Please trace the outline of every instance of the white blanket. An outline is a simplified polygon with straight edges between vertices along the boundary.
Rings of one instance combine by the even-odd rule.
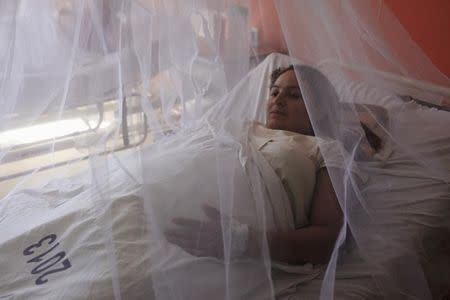
[[[279,180],[264,159],[248,144],[214,136],[206,126],[199,129],[170,138],[162,144],[143,151],[143,169],[139,171],[129,167],[133,163],[125,163],[127,171],[111,163],[107,171],[95,168],[95,178],[108,178],[99,182],[85,177],[56,180],[39,189],[23,190],[0,201],[0,296],[16,299],[111,299],[120,294],[123,299],[151,299],[155,292],[157,299],[167,299],[175,289],[178,293],[186,292],[182,299],[212,299],[228,290],[233,298],[256,299],[292,285],[316,277],[321,270],[308,265],[276,271],[279,280],[273,288],[270,271],[263,259],[235,261],[227,267],[218,259],[194,257],[166,241],[162,231],[172,225],[171,220],[179,216],[196,219],[205,219],[200,206],[207,204],[216,206],[232,204],[229,214],[257,228],[263,222],[268,230],[285,230],[293,227],[292,212]]]

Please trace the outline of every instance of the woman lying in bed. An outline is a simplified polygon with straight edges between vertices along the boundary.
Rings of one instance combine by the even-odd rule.
[[[254,123],[252,142],[274,170],[281,180],[289,200],[294,216],[295,230],[283,232],[268,232],[267,237],[271,258],[276,261],[298,264],[309,262],[316,264],[328,261],[342,224],[343,216],[326,167],[318,147],[318,140],[315,136],[294,71],[294,66],[276,69],[271,76],[270,94],[266,108],[267,116],[265,125]],[[166,231],[167,239],[194,255],[223,257],[223,238],[217,238],[221,233],[220,213],[215,209],[206,205],[204,209],[211,221],[207,223],[185,218],[177,218],[173,220],[177,227]],[[257,239],[260,234],[248,226],[239,223],[235,230],[246,243],[238,255],[255,256],[260,255]],[[199,245],[204,245],[199,249]]]
[[[111,168],[98,168],[98,178],[108,178],[107,184],[90,184],[91,178],[83,175],[80,187],[73,178],[57,181],[41,190],[19,191],[0,202],[0,222],[8,231],[0,236],[0,249],[5,259],[0,261],[0,269],[9,271],[0,275],[0,296],[10,294],[20,299],[113,299],[114,283],[125,299],[148,299],[155,293],[159,299],[171,299],[174,291],[185,299],[215,299],[219,294],[233,293],[232,299],[263,299],[256,292],[268,295],[309,280],[321,272],[321,268],[302,263],[323,263],[328,260],[343,221],[342,213],[328,174],[343,165],[340,157],[323,151],[327,148],[339,153],[336,143],[327,144],[315,136],[292,67],[273,72],[265,126],[254,122],[251,128],[238,126],[237,138],[214,132],[214,128],[202,121],[199,127],[172,136],[143,150],[141,168],[133,168],[134,156],[123,157],[125,164],[111,164]],[[235,105],[247,86],[248,80],[229,95],[228,104]],[[321,73],[309,67],[301,67],[300,74],[312,72],[321,77],[324,85],[332,86]],[[236,258],[236,264],[223,264],[215,258]],[[266,240],[274,264],[266,264]],[[227,229],[231,229],[231,246],[222,244],[227,236]],[[210,206],[204,206],[207,219],[200,209],[207,203],[221,208],[221,213]],[[233,216],[233,222],[227,223],[226,212]],[[145,172],[141,183],[138,179],[141,171]],[[326,167],[318,145],[326,158]],[[273,277],[267,271],[279,271]],[[165,231],[169,244],[160,231]],[[65,181],[68,189],[61,189]]]

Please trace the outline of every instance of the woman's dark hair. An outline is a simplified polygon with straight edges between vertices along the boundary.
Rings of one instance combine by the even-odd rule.
[[[275,83],[278,78],[284,73],[291,70],[294,70],[294,65],[290,65],[286,67],[281,67],[277,68],[271,73],[270,78],[270,87],[272,87]]]

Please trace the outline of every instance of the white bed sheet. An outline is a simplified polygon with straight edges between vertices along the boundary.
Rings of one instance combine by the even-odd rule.
[[[125,171],[110,161],[108,183],[111,188],[107,194],[108,199],[103,199],[103,186],[93,187],[90,178],[81,176],[72,178],[55,180],[41,187],[19,191],[0,201],[0,227],[8,229],[0,234],[0,246],[2,254],[0,258],[0,297],[11,296],[16,299],[110,299],[114,297],[113,282],[120,285],[122,296],[128,299],[147,299],[152,296],[153,288],[159,291],[159,298],[163,300],[170,284],[187,284],[190,291],[196,291],[196,295],[189,295],[184,299],[213,299],[215,295],[224,294],[224,264],[217,259],[193,257],[176,246],[166,242],[159,230],[153,232],[146,215],[149,211],[144,202],[151,200],[151,220],[164,228],[176,216],[202,219],[201,206],[212,199],[217,199],[217,193],[215,161],[216,150],[203,141],[208,136],[201,136],[201,149],[197,149],[194,141],[188,148],[146,158],[144,165],[146,170],[160,169],[156,176],[148,175],[144,183],[135,182],[140,175],[130,167]],[[230,269],[235,293],[234,298],[259,299],[270,287],[264,277],[265,267],[260,261],[246,260],[236,260]],[[236,199],[235,216],[252,222],[255,209],[248,180],[236,149],[225,145],[220,154],[235,168]],[[266,203],[268,228],[284,228],[294,225],[277,221],[293,219],[283,215],[291,213],[289,204],[280,183],[272,189],[276,202]],[[286,284],[291,285],[306,281],[318,276],[322,269],[308,265],[287,268],[280,265],[278,269],[282,281],[276,282],[275,290],[282,289]],[[67,259],[71,265],[55,273],[44,274],[53,267],[45,268],[56,260],[59,267]],[[132,158],[124,158],[122,166],[132,166]],[[265,176],[276,176],[272,169]],[[208,130],[197,130],[195,141],[199,134]],[[187,135],[180,135],[186,144]],[[43,253],[42,260],[35,257]],[[286,275],[293,271],[297,276]],[[203,189],[197,189],[201,182]],[[270,182],[278,182],[271,177]],[[191,175],[195,171],[196,177]]]

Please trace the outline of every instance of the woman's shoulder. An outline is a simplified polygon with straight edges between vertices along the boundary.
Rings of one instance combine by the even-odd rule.
[[[300,157],[306,156],[310,158],[317,165],[321,159],[319,148],[319,141],[316,137],[284,130],[271,129],[266,127],[262,124],[254,121],[252,133],[253,137],[252,138],[258,149],[259,150],[266,149],[265,151],[271,150],[277,153],[273,155],[282,155],[286,156],[289,152],[290,157],[302,156]]]
[[[309,135],[291,131],[279,129],[274,129],[268,128],[262,123],[256,121],[252,121],[251,125],[253,134],[259,136],[264,136],[282,139],[289,139],[294,140],[297,142],[305,142],[316,143],[316,137]]]

